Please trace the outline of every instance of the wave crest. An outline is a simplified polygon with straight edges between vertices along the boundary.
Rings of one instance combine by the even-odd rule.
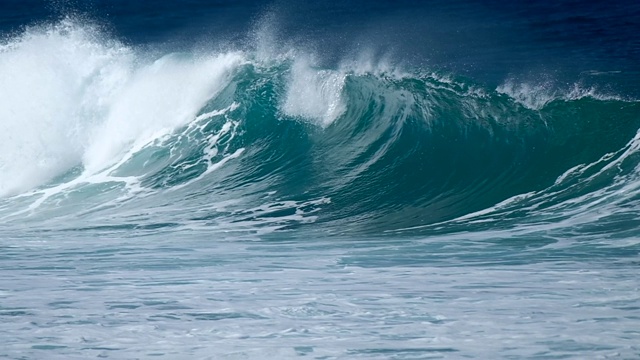
[[[158,57],[123,45],[90,27],[67,22],[46,28],[32,29],[5,44],[0,52],[0,77],[7,86],[0,90],[2,126],[0,161],[0,218],[18,222],[26,212],[33,221],[64,215],[99,222],[107,215],[115,222],[131,221],[122,217],[152,210],[162,212],[169,222],[192,226],[211,224],[214,219],[276,229],[311,223],[320,224],[328,231],[376,232],[397,229],[433,229],[432,224],[485,220],[516,203],[523,205],[509,214],[525,211],[532,194],[544,194],[547,203],[569,203],[587,195],[599,197],[607,185],[582,187],[582,192],[556,191],[570,180],[592,185],[590,169],[614,168],[618,152],[630,153],[623,158],[634,159],[638,147],[629,145],[629,137],[639,129],[638,102],[601,94],[593,89],[550,90],[550,85],[533,86],[508,82],[494,90],[468,80],[424,71],[398,71],[383,61],[344,62],[338,69],[321,68],[307,55],[292,50],[266,61],[264,52],[230,51],[215,53],[174,53]],[[623,182],[634,183],[635,170],[623,174],[603,173],[614,183],[622,176]],[[244,209],[263,209],[248,217]]]

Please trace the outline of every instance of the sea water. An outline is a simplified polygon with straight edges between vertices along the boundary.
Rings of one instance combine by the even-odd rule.
[[[178,359],[427,359],[434,358],[631,359],[640,357],[640,116],[640,6],[634,3],[537,2],[530,4],[495,1],[349,1],[338,4],[283,1],[103,2],[32,2],[4,1],[0,11],[0,357],[15,359],[159,358]]]

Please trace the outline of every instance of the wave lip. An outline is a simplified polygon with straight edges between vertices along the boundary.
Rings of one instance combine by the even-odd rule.
[[[286,96],[281,108],[286,115],[311,120],[323,126],[328,126],[340,116],[345,111],[345,107],[342,97],[346,74],[337,71],[319,70],[312,68],[307,60],[296,60],[292,67]]]
[[[0,197],[17,194],[41,185],[77,166],[81,166],[87,174],[93,174],[121,161],[130,149],[135,149],[191,121],[204,105],[228,83],[231,74],[244,60],[240,52],[230,52],[218,55],[168,55],[156,60],[147,61],[147,56],[109,38],[93,27],[66,20],[56,25],[29,29],[19,37],[9,40],[0,50],[0,80],[4,84],[0,91],[0,115],[3,140],[0,144]]]
[[[90,144],[84,154],[83,164],[88,171],[95,172],[107,166],[122,153],[123,149],[130,148],[136,144],[145,144],[193,120],[202,107],[225,86],[229,79],[230,73],[244,60],[240,54],[228,53],[217,56],[183,60],[170,55],[162,58],[134,72],[126,84],[114,97],[105,118],[100,125],[92,131]]]

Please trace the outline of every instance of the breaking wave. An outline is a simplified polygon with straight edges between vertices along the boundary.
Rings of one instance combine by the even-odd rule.
[[[4,223],[71,229],[96,228],[201,228],[261,232],[315,225],[329,233],[432,232],[492,228],[498,222],[527,231],[581,224],[575,231],[594,233],[636,229],[639,192],[640,102],[574,84],[564,90],[545,84],[518,83],[510,80],[493,89],[460,77],[418,69],[402,70],[369,58],[346,62],[334,69],[320,67],[309,54],[294,51],[268,56],[249,49],[213,52],[201,51],[162,54],[133,48],[106,36],[99,29],[67,20],[55,25],[32,28],[0,45],[0,217]]]

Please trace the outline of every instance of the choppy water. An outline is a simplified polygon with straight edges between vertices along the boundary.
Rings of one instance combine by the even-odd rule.
[[[638,5],[628,4],[612,9],[595,2],[578,8],[569,2],[528,5],[465,2],[420,4],[354,1],[339,5],[307,5],[291,3],[159,3],[155,6],[94,2],[83,4],[6,2],[0,55],[0,356],[17,359],[122,358],[369,358],[390,359],[459,358],[640,358],[640,283],[635,276],[640,262],[640,135]]]

